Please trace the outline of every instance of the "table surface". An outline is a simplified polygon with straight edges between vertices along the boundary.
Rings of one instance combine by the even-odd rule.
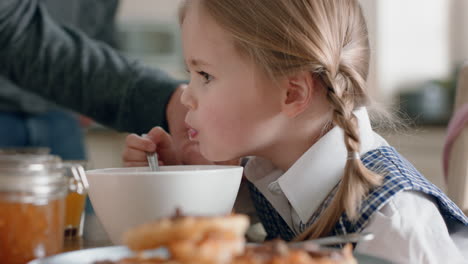
[[[64,247],[63,252],[67,252],[72,251],[83,249],[92,248],[102,247],[113,246],[113,244],[109,241],[92,241],[84,239],[81,236],[80,238],[66,239],[64,242]]]
[[[72,251],[77,250],[89,248],[104,247],[113,245],[104,230],[96,215],[93,213],[86,213],[85,216],[83,236],[74,238],[66,238],[64,242],[64,252]]]

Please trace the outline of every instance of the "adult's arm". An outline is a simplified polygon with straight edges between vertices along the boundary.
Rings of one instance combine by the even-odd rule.
[[[166,106],[179,83],[160,71],[148,68],[124,57],[103,43],[92,40],[80,32],[66,27],[61,27],[52,21],[46,10],[38,0],[0,0],[0,74],[5,76],[22,88],[38,94],[63,106],[88,116],[103,124],[118,130],[139,133],[146,132],[156,125],[168,128],[166,117]]]

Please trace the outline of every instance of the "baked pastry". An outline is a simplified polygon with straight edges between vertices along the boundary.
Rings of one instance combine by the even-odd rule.
[[[124,242],[131,250],[138,251],[163,247],[167,248],[171,256],[171,259],[179,261],[183,263],[218,264],[229,263],[233,257],[242,253],[245,246],[245,241],[244,234],[248,227],[249,221],[246,215],[234,215],[214,217],[177,216],[160,220],[145,224],[130,230],[124,234]]]
[[[353,256],[351,245],[347,245],[343,250],[322,250],[318,249],[313,251],[307,251],[303,249],[294,248],[290,248],[285,241],[279,240],[276,240],[256,246],[247,246],[243,254],[236,257],[232,260],[231,264],[358,264]]]
[[[347,245],[343,250],[324,250],[317,247],[317,251],[313,249],[290,248],[287,243],[281,240],[277,240],[257,245],[245,245],[244,234],[249,224],[247,216],[236,214],[219,217],[210,217],[178,216],[163,219],[141,225],[126,232],[124,236],[124,242],[131,249],[136,252],[164,247],[170,252],[169,258],[148,258],[142,255],[135,257],[122,259],[116,262],[104,262],[95,264],[227,264],[281,264],[285,263],[292,264],[357,264],[356,260],[353,256],[351,245]]]

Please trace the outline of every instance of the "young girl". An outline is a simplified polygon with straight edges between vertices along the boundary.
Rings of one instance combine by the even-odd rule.
[[[185,60],[191,79],[182,96],[182,102],[189,108],[185,120],[192,143],[208,161],[222,161],[253,155],[245,169],[253,202],[270,239],[280,237],[286,240],[297,240],[356,232],[371,232],[376,235],[374,241],[357,243],[355,250],[399,263],[457,263],[463,261],[461,239],[457,243],[451,228],[467,229],[468,219],[439,189],[429,182],[407,161],[381,137],[372,130],[365,106],[370,102],[365,88],[369,64],[369,45],[366,24],[357,0],[271,0],[267,1],[247,0],[191,0],[185,2],[181,11],[181,25]],[[167,160],[181,162],[169,136],[157,127],[148,134],[150,140],[133,135],[128,137],[124,160],[129,163],[146,160],[144,151],[158,150],[163,162]]]

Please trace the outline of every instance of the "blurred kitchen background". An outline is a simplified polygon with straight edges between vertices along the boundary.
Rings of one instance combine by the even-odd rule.
[[[452,112],[457,70],[463,61],[468,58],[468,29],[463,25],[468,25],[468,0],[361,0],[367,17],[373,51],[373,57],[369,87],[372,95],[386,108],[402,117],[409,127],[398,132],[384,131],[385,137],[417,167],[427,177],[438,186],[445,189],[442,177],[442,151],[447,123]],[[180,0],[121,0],[118,16],[118,47],[129,56],[140,60],[146,64],[163,69],[175,76],[185,78],[177,18],[177,10]],[[120,154],[122,150],[126,134],[116,132],[98,125],[86,126],[88,155],[91,167],[98,168],[122,166]]]

